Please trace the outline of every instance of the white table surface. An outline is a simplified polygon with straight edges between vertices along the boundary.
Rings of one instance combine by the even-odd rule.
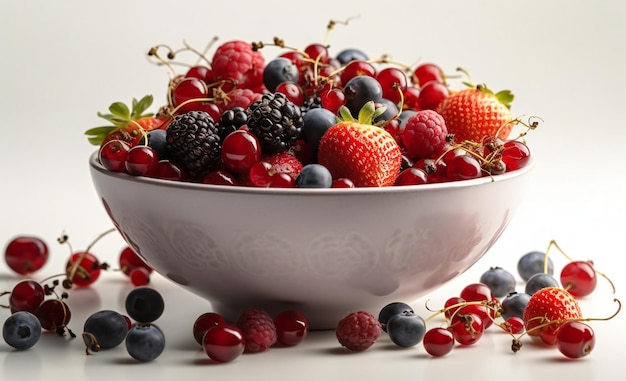
[[[616,295],[601,278],[596,293],[580,302],[585,317],[608,317],[615,309],[614,297],[623,297],[624,236],[626,221],[624,174],[626,133],[623,109],[626,67],[624,44],[626,33],[626,6],[624,2],[542,1],[511,2],[491,1],[403,1],[388,3],[363,1],[353,4],[323,0],[311,5],[287,1],[243,2],[161,1],[53,2],[39,1],[5,3],[0,18],[2,65],[0,71],[0,173],[0,244],[16,235],[31,234],[44,238],[51,247],[51,261],[34,277],[39,278],[61,272],[69,250],[54,241],[64,231],[76,249],[86,247],[92,239],[112,226],[93,191],[87,165],[88,156],[94,149],[81,133],[100,123],[95,111],[104,111],[111,102],[153,93],[162,102],[165,94],[165,71],[147,63],[143,53],[158,42],[180,46],[183,40],[200,47],[217,34],[222,39],[270,40],[276,34],[297,47],[323,38],[327,21],[361,15],[347,27],[339,26],[330,37],[332,47],[360,47],[374,56],[388,52],[401,62],[435,61],[451,72],[459,65],[469,70],[474,80],[498,89],[509,88],[515,91],[514,115],[539,115],[545,122],[527,138],[537,164],[534,183],[522,207],[498,242],[472,269],[426,297],[410,303],[426,317],[426,305],[439,306],[491,266],[501,266],[513,271],[520,255],[532,250],[544,250],[553,238],[575,259],[590,259],[616,283]],[[421,345],[405,350],[394,348],[386,337],[365,353],[351,353],[341,349],[332,331],[314,332],[296,348],[274,348],[265,353],[243,356],[229,364],[213,365],[194,342],[190,330],[197,315],[210,310],[210,304],[155,275],[151,284],[165,296],[166,310],[158,322],[168,339],[165,351],[154,363],[138,364],[120,347],[86,357],[81,338],[70,340],[48,333],[30,351],[16,352],[0,341],[0,380],[49,380],[52,375],[70,380],[203,379],[341,380],[350,379],[490,379],[529,380],[534,379],[621,380],[626,311],[610,321],[591,322],[597,337],[596,349],[586,358],[568,362],[556,351],[527,344],[517,355],[510,352],[510,338],[492,329],[475,347],[457,348],[445,358],[431,359]],[[68,300],[73,313],[69,328],[79,333],[85,317],[99,309],[121,309],[130,284],[117,272],[106,272],[91,288],[73,291]],[[104,261],[115,264],[124,242],[116,235],[103,239],[93,250]],[[8,290],[19,279],[0,261],[0,290]],[[553,259],[558,270],[567,260],[555,252]],[[0,310],[0,320],[7,318],[8,310]]]

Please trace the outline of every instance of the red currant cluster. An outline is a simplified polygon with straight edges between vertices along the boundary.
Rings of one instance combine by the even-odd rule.
[[[197,318],[193,326],[193,335],[197,343],[201,345],[209,358],[217,362],[229,362],[234,360],[244,353],[254,353],[263,352],[278,344],[288,347],[297,345],[306,338],[309,329],[308,322],[305,316],[299,312],[292,310],[283,311],[273,319],[266,311],[256,308],[244,310],[235,323],[229,323],[219,314],[212,312],[204,313]]]
[[[570,260],[562,269],[560,277],[562,288],[552,276],[553,268],[548,256],[549,248],[559,246],[552,240],[546,252],[531,252],[523,256],[518,263],[519,274],[526,280],[526,292],[515,292],[515,276],[500,267],[491,268],[481,276],[480,282],[470,284],[463,288],[458,296],[450,297],[441,309],[424,319],[415,313],[411,306],[402,302],[390,303],[381,309],[377,318],[369,312],[359,311],[346,316],[337,326],[337,337],[341,345],[353,351],[360,351],[370,348],[385,331],[393,343],[400,347],[412,347],[421,342],[427,353],[434,357],[444,356],[451,352],[456,345],[469,346],[476,344],[490,326],[494,326],[512,336],[512,349],[515,353],[522,348],[522,336],[529,336],[550,347],[555,347],[567,358],[580,358],[588,355],[595,347],[595,334],[588,322],[594,320],[610,320],[619,313],[622,304],[616,299],[618,310],[607,318],[593,318],[583,317],[577,298],[588,295],[596,289],[597,275],[606,276],[595,270],[590,262]],[[445,324],[427,330],[427,322],[440,315],[445,316]],[[534,279],[542,279],[543,285],[539,285],[534,291],[528,291]]]

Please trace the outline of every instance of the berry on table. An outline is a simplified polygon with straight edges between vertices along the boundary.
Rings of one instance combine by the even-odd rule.
[[[504,297],[515,290],[516,283],[515,278],[510,272],[500,267],[492,267],[481,275],[480,280],[479,278],[480,283],[486,284],[490,289],[493,295],[498,298]]]
[[[556,332],[555,342],[558,349],[562,354],[569,358],[577,359],[588,355],[595,348],[595,335],[593,330],[588,324],[577,321],[567,321],[560,326]]]
[[[297,345],[307,337],[309,329],[309,324],[307,318],[300,312],[293,310],[287,310],[279,313],[274,319],[274,323],[277,335],[277,342],[285,346],[293,346]]]
[[[402,302],[391,302],[383,307],[379,312],[378,319],[381,325],[382,330],[387,332],[387,324],[390,318],[396,315],[401,314],[414,314],[414,310],[409,304]]]
[[[502,308],[501,315],[504,320],[507,320],[512,317],[517,317],[522,318],[525,309],[527,305],[530,298],[530,294],[525,293],[512,292],[502,299],[501,306]]]
[[[98,352],[101,349],[108,349],[116,347],[125,340],[128,330],[128,325],[126,319],[118,312],[111,310],[101,310],[90,315],[85,321],[82,335],[88,351]]]
[[[251,308],[241,313],[237,320],[236,325],[243,333],[245,344],[245,352],[255,353],[265,351],[275,344],[277,340],[276,328],[273,320],[266,311],[258,308]]]
[[[423,346],[427,353],[434,357],[439,357],[444,356],[451,352],[454,347],[455,343],[454,335],[449,329],[438,327],[428,330],[425,334],[423,340]]]
[[[9,316],[3,323],[2,332],[3,338],[6,343],[17,350],[24,350],[33,347],[40,339],[42,331],[41,323],[37,317],[31,313],[26,311],[18,311]]]
[[[544,273],[536,273],[527,280],[525,287],[525,294],[532,295],[542,288],[553,287],[559,287],[559,282],[551,275]]]
[[[595,289],[597,285],[597,275],[592,263],[588,261],[573,261],[566,264],[562,269],[560,275],[561,284],[575,297],[584,297],[590,295]]]
[[[43,286],[39,282],[29,279],[25,279],[18,282],[13,288],[9,296],[9,306],[11,313],[22,311],[30,312],[34,314],[44,300],[46,294]]]
[[[141,362],[146,362],[153,361],[161,355],[165,347],[165,337],[162,331],[157,325],[147,323],[149,324],[135,324],[128,332],[125,339],[126,350],[131,357]]]
[[[228,324],[221,324],[208,329],[203,337],[202,342],[203,349],[210,359],[222,363],[233,361],[244,353],[246,346],[243,332],[235,326]]]
[[[223,316],[217,313],[213,312],[207,312],[199,316],[195,321],[192,328],[192,331],[194,338],[198,344],[202,345],[203,338],[207,331],[215,326],[226,324],[226,322]]]
[[[340,320],[336,328],[336,336],[340,344],[350,350],[355,351],[363,351],[371,347],[379,338],[382,332],[382,328],[380,322],[371,313],[364,311],[358,311],[349,314]]]
[[[524,281],[528,281],[530,277],[537,273],[546,273],[550,275],[554,275],[554,265],[552,259],[543,252],[537,251],[532,251],[523,255],[519,260],[517,265],[517,269],[520,276]]]
[[[49,252],[47,243],[41,238],[33,236],[19,236],[12,239],[5,248],[5,260],[9,268],[21,275],[31,274],[38,271],[47,263]]]
[[[148,287],[136,287],[127,294],[125,301],[125,309],[130,318],[140,323],[150,323],[156,321],[161,316],[164,311],[164,301],[162,295],[155,289]]]
[[[570,319],[578,319],[582,317],[582,313],[579,305],[576,299],[567,291],[561,288],[555,287],[548,287],[539,290],[531,296],[524,311],[523,318],[525,325],[526,331],[530,336],[538,337],[543,333],[542,338],[545,342],[547,337],[554,336],[560,325],[557,321],[562,321]],[[556,322],[546,325],[544,324],[552,321]],[[554,344],[549,342],[546,344]]]
[[[416,314],[412,313],[401,313],[393,316],[387,321],[386,328],[392,342],[397,346],[405,348],[414,346],[421,342],[426,331],[426,324],[423,318]]]

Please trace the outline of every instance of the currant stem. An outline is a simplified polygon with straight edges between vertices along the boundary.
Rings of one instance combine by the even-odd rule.
[[[117,230],[116,228],[112,228],[102,233],[94,239],[81,254],[77,259],[72,265],[67,273],[67,278],[70,280],[74,279],[74,277],[79,269],[80,265],[82,261],[96,243],[105,236]],[[68,244],[70,243],[66,241]]]

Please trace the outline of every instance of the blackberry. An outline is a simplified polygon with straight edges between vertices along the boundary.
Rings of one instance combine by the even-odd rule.
[[[173,159],[184,167],[192,179],[201,180],[203,176],[215,169],[217,163],[221,155],[221,141],[218,134],[218,130],[212,118],[208,113],[200,111],[192,111],[178,116],[168,125],[166,139],[168,148]]]
[[[303,116],[310,110],[312,109],[321,108],[323,107],[321,103],[321,97],[316,95],[312,95],[314,96],[306,97],[305,99],[302,106],[301,107],[301,112]]]
[[[234,108],[224,111],[219,120],[218,125],[217,123],[218,134],[220,138],[222,142],[226,136],[235,131],[247,123],[248,116],[245,109],[241,107],[234,107]]]
[[[301,113],[300,108],[286,98],[285,94],[279,93],[269,93],[262,96],[262,98],[252,103],[248,109],[248,119],[247,123],[250,132],[259,139],[263,154],[269,154],[283,152],[289,149],[300,137],[301,129],[303,125],[303,119]]]

